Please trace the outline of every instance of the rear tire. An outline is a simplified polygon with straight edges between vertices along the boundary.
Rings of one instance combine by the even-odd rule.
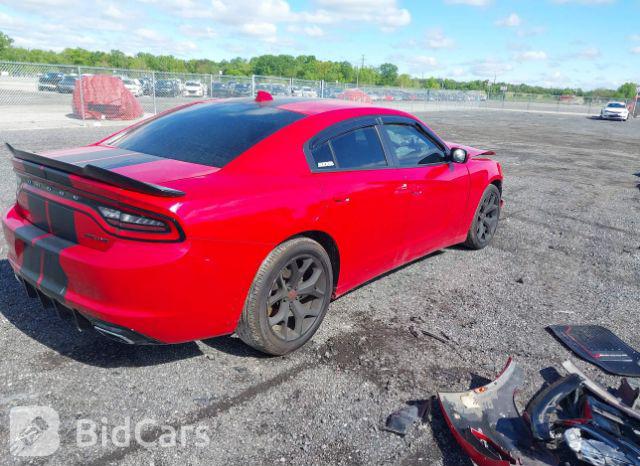
[[[303,236],[286,241],[274,249],[261,264],[249,291],[236,333],[245,343],[261,352],[273,355],[284,355],[297,349],[306,343],[318,329],[328,309],[333,289],[333,280],[331,262],[325,249],[315,241]]]
[[[497,228],[500,214],[500,208],[501,194],[499,189],[493,184],[489,184],[485,190],[476,210],[473,221],[469,230],[466,241],[462,244],[468,248],[477,250],[485,247],[489,244],[493,237]]]

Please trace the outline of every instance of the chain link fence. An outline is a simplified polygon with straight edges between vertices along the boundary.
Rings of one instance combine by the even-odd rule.
[[[506,91],[491,94],[484,91],[382,87],[369,85],[266,76],[243,76],[158,72],[153,71],[62,65],[0,62],[0,129],[42,127],[57,127],[73,124],[104,124],[101,120],[118,119],[108,115],[100,115],[100,111],[84,112],[89,103],[81,94],[82,110],[78,111],[78,105],[73,106],[74,91],[82,93],[84,87],[77,84],[92,76],[109,76],[118,78],[117,84],[127,90],[142,110],[136,113],[136,118],[143,118],[182,104],[205,98],[251,97],[261,90],[269,92],[275,97],[333,98],[373,104],[413,112],[470,108],[504,110],[557,112],[597,115],[610,99],[593,99],[577,96],[563,96],[515,93]],[[633,116],[640,116],[640,105],[634,100],[625,102]]]

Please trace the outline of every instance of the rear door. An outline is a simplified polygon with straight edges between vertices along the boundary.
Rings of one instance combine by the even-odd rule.
[[[466,206],[469,187],[469,176],[466,164],[459,164],[450,162],[445,144],[418,122],[409,118],[385,117],[380,132],[388,152],[405,178],[409,193],[407,204],[406,245],[406,256],[402,259],[410,260],[445,246],[452,244],[460,233],[461,222]]]
[[[402,174],[388,160],[384,151],[375,119],[365,118],[343,125],[327,138],[317,140],[308,147],[307,154],[312,171],[318,176],[328,206],[327,213],[332,233],[340,246],[341,264],[339,288],[350,288],[398,265],[402,255],[408,198],[408,190]]]

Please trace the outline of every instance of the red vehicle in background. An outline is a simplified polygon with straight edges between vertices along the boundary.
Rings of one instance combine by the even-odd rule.
[[[304,345],[320,325],[332,299],[381,274],[438,249],[460,243],[478,249],[487,245],[496,231],[501,204],[502,176],[500,165],[486,157],[492,153],[443,141],[418,119],[404,112],[343,102],[296,99],[275,100],[263,92],[257,98],[194,102],[156,116],[89,146],[37,154],[10,147],[19,184],[17,202],[2,219],[12,267],[30,295],[78,322],[125,343],[177,343],[236,332],[246,343],[269,354],[284,354]]]

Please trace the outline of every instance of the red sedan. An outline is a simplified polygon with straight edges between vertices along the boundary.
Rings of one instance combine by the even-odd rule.
[[[500,164],[487,158],[488,152],[443,141],[420,120],[402,111],[328,100],[273,99],[261,92],[256,100],[227,100],[196,102],[168,111],[86,147],[36,154],[10,147],[18,180],[17,202],[2,219],[9,261],[29,294],[73,320],[80,328],[90,327],[121,342],[143,344],[184,342],[236,332],[248,345],[271,354],[284,354],[304,345],[320,325],[332,299],[383,273],[443,247],[463,243],[476,250],[487,245],[495,233],[501,208],[502,174]]]

